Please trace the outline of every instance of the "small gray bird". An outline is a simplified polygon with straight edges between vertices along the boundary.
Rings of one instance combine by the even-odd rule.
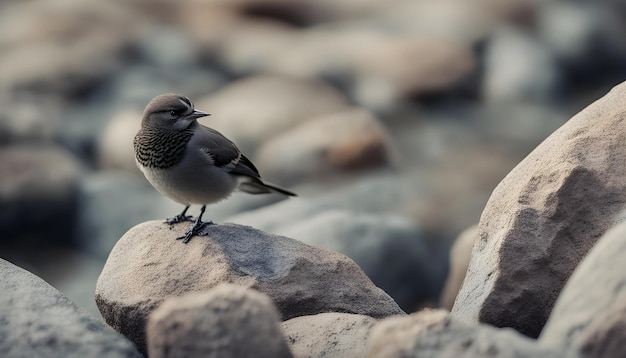
[[[258,171],[251,161],[242,154],[234,143],[217,131],[199,124],[196,119],[210,115],[194,109],[193,103],[186,97],[175,94],[163,94],[156,97],[149,102],[144,112],[140,129],[134,139],[135,158],[138,166],[150,183],[160,192],[175,201],[186,206],[181,214],[165,221],[171,225],[186,221],[195,222],[181,239],[186,243],[194,236],[199,235],[203,226],[214,223],[201,221],[207,204],[214,203],[226,198],[236,189],[253,194],[278,193],[289,196],[295,196],[293,192],[263,182]],[[186,214],[191,204],[202,204],[199,216],[195,220]]]

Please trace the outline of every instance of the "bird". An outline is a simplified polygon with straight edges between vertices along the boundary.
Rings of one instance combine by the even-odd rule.
[[[167,93],[154,97],[147,105],[143,113],[141,125],[133,141],[136,164],[153,187],[167,197],[185,206],[181,213],[164,221],[171,226],[178,223],[189,221],[194,223],[184,236],[177,237],[187,244],[193,236],[201,236],[203,226],[215,224],[211,221],[201,221],[208,204],[216,203],[230,196],[236,190],[252,194],[278,193],[287,196],[296,196],[295,193],[263,181],[256,167],[237,147],[233,142],[216,130],[199,123],[197,119],[211,115],[195,108],[191,100],[183,95]],[[200,214],[195,220],[186,213],[192,204],[201,205]]]

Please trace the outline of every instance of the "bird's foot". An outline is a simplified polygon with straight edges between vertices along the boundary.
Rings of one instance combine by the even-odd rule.
[[[197,236],[205,236],[208,234],[205,232],[200,231],[206,226],[213,225],[215,224],[211,221],[204,222],[197,220],[193,225],[186,233],[185,235],[177,238],[177,240],[182,240],[182,242],[186,244],[190,241],[192,237]]]
[[[194,222],[195,220],[193,216],[189,215],[186,215],[180,214],[172,218],[167,218],[164,222],[170,226],[170,227],[175,224],[187,221]]]

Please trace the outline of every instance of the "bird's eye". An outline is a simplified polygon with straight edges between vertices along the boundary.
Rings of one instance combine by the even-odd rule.
[[[179,111],[175,110],[172,110],[169,112],[172,117],[177,117],[179,115]]]

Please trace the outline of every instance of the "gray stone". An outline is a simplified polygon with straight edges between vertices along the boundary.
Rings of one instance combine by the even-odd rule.
[[[228,282],[255,289],[270,296],[278,308],[283,320],[299,316],[328,312],[342,312],[362,314],[378,318],[404,313],[386,293],[374,285],[354,262],[341,254],[304,244],[293,239],[267,234],[254,228],[231,224],[207,226],[203,231],[207,236],[195,237],[186,245],[175,238],[183,236],[190,223],[175,224],[171,229],[160,221],[152,221],[135,226],[122,237],[113,249],[98,280],[96,288],[96,302],[104,318],[107,322],[134,342],[140,349],[145,350],[145,323],[149,314],[167,298],[197,292],[205,292],[221,283]]]
[[[120,357],[143,357],[131,343],[103,322],[89,315],[69,300],[61,293],[36,276],[0,258],[0,331],[0,356],[10,358],[32,357],[61,358],[105,357],[109,358]]]
[[[626,357],[626,259],[626,222],[622,222],[607,232],[598,242],[578,266],[563,289],[541,334],[539,342],[548,347],[565,347],[578,351],[581,357]]]
[[[321,313],[316,315],[296,317],[282,323],[282,327],[291,349],[295,357],[315,357],[320,358],[325,357],[359,358],[367,356],[367,340],[371,329],[377,320],[367,316],[343,313]]]
[[[560,349],[551,349],[540,346],[533,340],[521,335],[512,329],[499,329],[485,325],[475,325],[467,324],[449,315],[447,311],[441,310],[426,310],[403,317],[395,317],[383,320],[374,326],[370,334],[367,358],[401,358],[418,357],[422,358],[449,357],[494,357],[527,358],[544,357],[548,358],[567,357],[573,356]]]
[[[153,358],[178,357],[239,357],[243,358],[248,357],[271,358],[292,357],[280,327],[280,316],[268,296],[246,288],[230,284],[222,284],[204,293],[198,293],[177,297],[168,298],[150,315],[146,329],[149,357]]]
[[[330,210],[319,213],[277,230],[276,234],[293,238],[309,244],[319,246],[342,253],[355,261],[375,284],[384,290],[406,311],[412,311],[422,303],[435,301],[441,286],[444,266],[438,263],[446,258],[437,258],[429,248],[421,231],[414,222],[399,216],[357,213],[344,210]]]
[[[500,327],[512,327],[526,335],[536,338],[543,327],[562,288],[574,269],[599,238],[617,221],[626,202],[626,183],[622,180],[626,175],[626,138],[626,84],[621,84],[612,89],[608,94],[575,116],[549,137],[512,170],[494,190],[480,220],[478,238],[474,247],[467,275],[452,311],[454,316],[472,322],[480,321]]]

